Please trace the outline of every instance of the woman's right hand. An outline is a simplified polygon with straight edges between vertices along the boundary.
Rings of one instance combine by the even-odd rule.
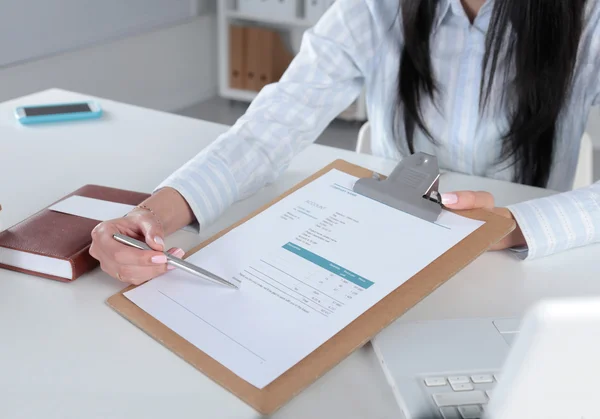
[[[148,210],[136,208],[129,214],[122,218],[101,222],[92,232],[92,243],[89,254],[99,261],[103,271],[122,282],[130,284],[138,285],[158,276],[169,270],[166,257],[162,252],[164,248],[164,234],[161,224],[154,214]],[[154,251],[141,250],[119,243],[113,237],[116,232],[146,242]],[[184,253],[183,249],[173,248],[168,252],[178,257],[182,257]]]

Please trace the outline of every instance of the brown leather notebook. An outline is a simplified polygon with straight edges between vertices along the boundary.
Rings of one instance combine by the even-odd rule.
[[[100,221],[52,211],[47,207],[34,215],[0,233],[0,267],[29,274],[66,282],[74,280],[80,276],[96,267],[99,263],[89,255],[89,248],[91,244],[91,231]],[[94,185],[86,185],[57,202],[74,195],[131,205],[137,205],[147,198],[147,194]]]
[[[247,81],[246,66],[246,55],[247,51],[246,36],[246,28],[242,26],[234,25],[229,26],[229,64],[230,68],[229,79],[229,87],[237,89],[245,89]]]

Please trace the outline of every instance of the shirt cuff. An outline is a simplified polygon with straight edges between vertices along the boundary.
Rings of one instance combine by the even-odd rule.
[[[586,190],[577,190],[517,204],[508,207],[515,218],[526,240],[528,251],[524,259],[533,259],[546,256],[569,249],[585,245],[594,241],[594,234],[595,230],[594,223],[600,216],[600,208],[594,199],[594,194]]]
[[[179,192],[189,205],[198,223],[189,226],[199,232],[199,226],[207,226],[213,222],[231,205],[238,199],[238,187],[234,177],[224,162],[211,152],[202,152],[197,156],[166,179],[156,188],[154,192],[166,187],[172,188]]]
[[[526,202],[508,206],[516,221],[518,226],[522,232],[526,242],[526,246],[517,247],[511,250],[521,259],[528,260],[545,255],[540,244],[545,242],[546,235],[544,231],[545,226],[541,223],[539,218],[540,214],[539,204],[534,201]]]

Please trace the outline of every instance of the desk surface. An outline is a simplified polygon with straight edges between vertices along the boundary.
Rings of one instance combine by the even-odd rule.
[[[113,312],[103,301],[122,288],[122,284],[97,270],[68,285],[0,269],[0,416],[10,418],[165,418],[254,418],[257,413]],[[225,126],[99,99],[107,115],[102,120],[22,128],[11,115],[16,105],[84,100],[90,97],[55,89],[0,104],[0,202],[4,208],[0,215],[0,230],[8,227],[82,185],[92,183],[150,192],[160,181],[225,131]],[[487,253],[406,314],[400,321],[452,318],[520,316],[529,305],[543,297],[600,295],[600,264],[595,262],[600,246],[594,246],[531,262],[520,262],[507,252]],[[400,414],[369,344],[351,356],[280,410],[274,417],[289,418],[324,417],[368,418],[396,418]],[[230,209],[221,219],[198,236],[180,231],[167,241],[189,248],[275,197],[335,159],[342,158],[385,174],[390,172],[395,163],[378,158],[315,145],[300,154],[279,181]],[[472,189],[494,192],[500,206],[549,194],[544,190],[455,174],[442,175],[441,190]]]

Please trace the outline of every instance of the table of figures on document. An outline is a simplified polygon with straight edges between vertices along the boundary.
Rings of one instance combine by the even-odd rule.
[[[321,242],[330,243],[336,240],[328,235],[336,225],[341,226],[358,222],[340,212],[336,212],[322,220],[298,236],[295,241],[300,244],[288,242],[283,246],[282,250],[262,258],[240,273],[241,279],[249,281],[265,289],[274,289],[288,297],[290,303],[305,311],[313,311],[328,317],[355,298],[371,286],[372,282],[306,249]],[[291,221],[301,216],[310,216],[310,212],[302,206],[298,206],[280,217]]]

